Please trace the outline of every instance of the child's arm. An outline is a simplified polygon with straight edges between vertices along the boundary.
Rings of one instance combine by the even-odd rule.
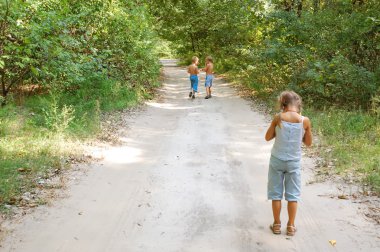
[[[275,128],[278,124],[279,119],[279,115],[277,114],[272,121],[271,124],[268,129],[265,136],[265,140],[268,141],[272,140],[276,136],[275,132]]]
[[[311,146],[312,142],[312,138],[311,123],[310,119],[306,117],[304,117],[304,124],[305,134],[303,140],[303,141],[306,146]]]
[[[205,67],[206,68],[204,68],[201,70],[207,73],[209,65],[207,63]]]

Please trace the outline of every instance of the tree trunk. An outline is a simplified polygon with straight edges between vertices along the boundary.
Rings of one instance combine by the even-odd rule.
[[[292,1],[288,2],[287,0],[284,0],[283,3],[284,10],[290,12],[292,9]]]
[[[298,17],[301,17],[302,13],[303,5],[303,0],[298,0],[297,3],[297,13]]]
[[[191,32],[190,35],[192,45],[192,49],[194,53],[196,52],[194,40],[193,34]]]
[[[352,0],[352,5],[354,6],[358,3],[359,6],[362,6],[364,4],[364,0]]]
[[[301,17],[303,6],[303,0],[290,0],[289,2],[286,0],[284,0],[283,3],[284,10],[289,12],[293,10],[296,10],[298,17]]]
[[[332,3],[332,0],[326,0],[325,2],[326,6],[331,7]]]
[[[7,92],[6,93],[5,78],[4,74],[5,75],[4,71],[2,71],[1,77],[1,81],[2,95],[1,93],[2,97],[1,106],[4,106],[6,103],[6,98],[5,100]]]
[[[319,8],[320,0],[314,0],[313,3],[313,5],[314,13],[318,12]]]

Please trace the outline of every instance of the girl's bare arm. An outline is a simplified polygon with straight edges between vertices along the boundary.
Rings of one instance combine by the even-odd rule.
[[[307,146],[311,146],[312,142],[312,138],[311,123],[309,118],[305,117],[304,120],[304,124],[305,134],[303,140],[304,144]]]
[[[275,132],[275,127],[277,126],[279,117],[277,114],[272,121],[271,124],[268,129],[265,136],[265,140],[268,141],[269,141],[276,137]]]

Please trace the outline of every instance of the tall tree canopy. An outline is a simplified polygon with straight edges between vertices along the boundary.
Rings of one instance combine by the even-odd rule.
[[[318,106],[333,105],[344,106],[369,107],[372,98],[379,94],[380,78],[380,2],[376,0],[274,0],[270,1],[238,0],[192,0],[188,1],[174,0],[159,0],[149,4],[150,11],[156,18],[158,32],[166,39],[173,42],[180,57],[189,59],[192,54],[203,56],[210,54],[215,56],[219,71],[234,71],[250,86],[257,90],[258,94],[267,95],[290,87],[302,94],[306,99]]]

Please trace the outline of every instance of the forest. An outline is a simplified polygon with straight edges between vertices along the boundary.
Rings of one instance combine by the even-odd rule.
[[[249,90],[250,96],[272,107],[279,92],[288,89],[294,90],[302,96],[304,104],[303,113],[311,118],[319,141],[313,151],[323,158],[320,171],[329,175],[338,174],[360,183],[371,191],[380,193],[380,1],[376,0],[124,0],[0,0],[0,80],[1,84],[0,133],[0,204],[16,204],[19,194],[37,184],[39,179],[66,167],[69,159],[81,153],[77,143],[94,137],[100,130],[101,114],[135,106],[141,101],[152,97],[154,88],[159,86],[160,58],[171,57],[180,59],[182,64],[188,64],[194,54],[202,60],[209,54],[214,58],[217,73]]]

